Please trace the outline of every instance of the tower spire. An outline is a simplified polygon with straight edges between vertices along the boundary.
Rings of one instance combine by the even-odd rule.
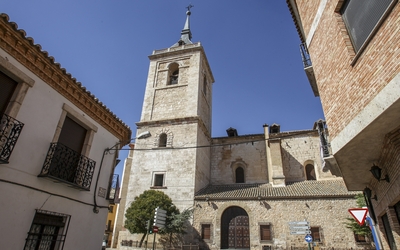
[[[192,35],[190,29],[190,17],[191,13],[190,9],[195,6],[190,4],[190,5],[185,8],[187,8],[186,15],[186,21],[184,27],[181,32],[181,37],[179,41],[172,46],[170,47],[175,47],[180,46],[186,44],[192,44],[191,37],[192,39]]]

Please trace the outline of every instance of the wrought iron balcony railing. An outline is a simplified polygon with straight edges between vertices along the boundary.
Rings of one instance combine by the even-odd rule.
[[[51,143],[50,147],[41,172],[38,177],[46,177],[68,184],[73,187],[78,189],[83,190],[89,191],[94,172],[96,162],[92,160],[87,157],[82,155],[75,151],[60,143]]]
[[[0,164],[2,164],[9,163],[9,159],[18,139],[24,125],[24,124],[13,118],[5,114],[0,114]]]
[[[310,57],[306,43],[302,43],[301,45],[300,43],[300,50],[301,54],[304,67],[305,68],[312,66],[311,58]]]
[[[118,204],[120,200],[119,195],[120,187],[119,180],[119,176],[118,174],[114,174],[111,182],[108,191],[107,199],[113,204]]]

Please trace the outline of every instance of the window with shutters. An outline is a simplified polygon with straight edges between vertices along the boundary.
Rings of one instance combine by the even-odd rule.
[[[265,224],[267,225],[260,225],[260,240],[263,241],[270,241],[272,240],[271,229],[271,225],[269,224]]]
[[[365,1],[353,0],[345,1],[340,10],[340,14],[342,15],[343,21],[347,29],[355,51],[358,52],[362,50],[372,38],[374,34],[377,30],[397,1],[395,0],[370,0],[367,5]]]
[[[18,113],[26,95],[30,87],[34,86],[34,80],[29,77],[24,73],[13,65],[7,60],[0,56],[0,164],[5,164],[9,163],[10,157],[24,126],[23,122],[16,119]]]
[[[24,250],[35,250],[39,249],[48,250],[61,250],[64,248],[64,244],[69,224],[70,219],[70,215],[61,214],[42,210],[37,210],[32,223],[25,243]]]
[[[314,242],[321,242],[321,238],[320,227],[312,227],[310,228],[311,234],[311,235],[313,239]]]
[[[201,236],[203,240],[210,240],[211,238],[211,224],[202,224],[201,227]]]
[[[64,103],[62,114],[53,141],[50,146],[46,159],[39,177],[47,177],[65,183],[69,184],[73,187],[83,190],[90,190],[91,183],[94,172],[96,162],[89,158],[88,157],[94,134],[97,130],[97,127],[92,124],[76,111]]]

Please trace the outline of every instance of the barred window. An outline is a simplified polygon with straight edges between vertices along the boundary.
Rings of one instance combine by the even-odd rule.
[[[66,236],[69,224],[70,219],[70,215],[61,214],[53,212],[41,210],[37,210],[27,237],[25,245],[24,250],[61,250],[63,249]]]

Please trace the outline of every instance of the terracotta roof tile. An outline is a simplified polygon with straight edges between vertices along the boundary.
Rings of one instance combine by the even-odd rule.
[[[238,184],[216,185],[210,185],[200,191],[195,195],[195,199],[200,200],[208,198],[210,199],[219,200],[246,199],[251,200],[260,198],[265,199],[302,198],[309,198],[350,197],[354,196],[359,192],[348,191],[343,181],[344,180],[324,180],[322,181],[305,181],[301,182],[287,183],[285,187],[273,187],[269,184]]]

